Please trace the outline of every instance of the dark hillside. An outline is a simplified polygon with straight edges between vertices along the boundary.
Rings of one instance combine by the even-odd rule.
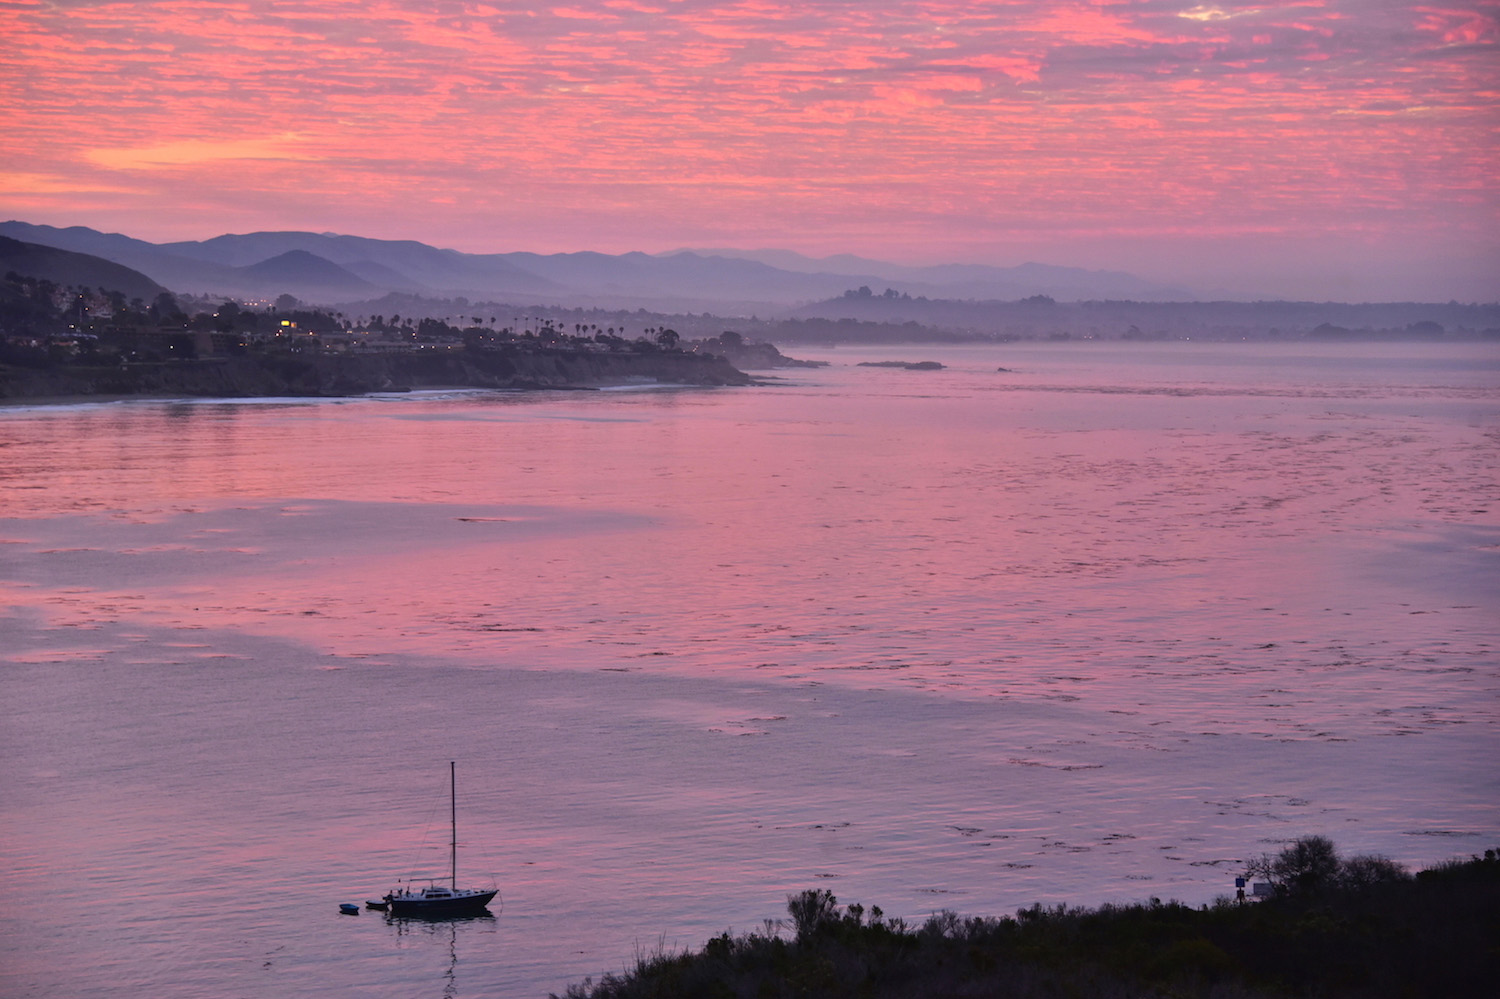
[[[166,289],[140,272],[97,256],[17,240],[0,236],[0,273],[13,272],[23,276],[48,280],[60,286],[96,288],[120,292],[129,298],[138,298],[148,301]]]

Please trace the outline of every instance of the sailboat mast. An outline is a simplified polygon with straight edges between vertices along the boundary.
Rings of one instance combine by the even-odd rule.
[[[456,868],[456,780],[455,761],[450,761],[450,826],[451,830],[450,851],[451,880],[453,889],[457,891]]]

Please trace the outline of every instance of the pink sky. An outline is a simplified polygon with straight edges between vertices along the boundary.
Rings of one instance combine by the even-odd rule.
[[[1381,0],[1315,0],[1261,3],[887,0],[570,0],[561,4],[435,0],[0,0],[0,216],[56,225],[85,225],[160,241],[265,229],[305,229],[414,240],[470,251],[663,250],[686,246],[783,247],[816,255],[846,252],[905,262],[1044,262],[1125,269],[1152,278],[1304,298],[1500,298],[1500,0],[1427,5]]]

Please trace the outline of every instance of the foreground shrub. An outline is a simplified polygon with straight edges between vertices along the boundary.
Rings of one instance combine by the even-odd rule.
[[[1266,854],[1248,863],[1246,871],[1248,876],[1264,879],[1273,885],[1279,895],[1299,894],[1308,896],[1339,889],[1362,889],[1381,883],[1405,880],[1410,876],[1401,865],[1383,856],[1363,855],[1341,860],[1332,841],[1323,836],[1306,836],[1298,839],[1275,856]]]
[[[1339,858],[1331,843],[1299,841],[1282,854],[1278,874],[1297,887],[1263,903],[1237,904],[1225,899],[1199,909],[1156,899],[1140,904],[1089,909],[1063,906],[1022,908],[1014,917],[965,917],[943,910],[915,928],[857,905],[841,906],[831,892],[816,889],[788,897],[789,924],[767,921],[761,932],[712,938],[699,954],[658,952],[639,959],[631,972],[569,987],[566,999],[778,999],[807,996],[834,999],[967,999],[971,997],[1111,999],[1253,999],[1343,997],[1354,999],[1444,999],[1491,994],[1500,964],[1500,853],[1494,851],[1412,876],[1385,858]]]

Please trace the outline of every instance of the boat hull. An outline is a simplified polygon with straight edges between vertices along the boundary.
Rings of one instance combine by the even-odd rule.
[[[499,892],[495,889],[459,889],[457,854],[456,764],[450,760],[450,880],[447,886],[431,881],[424,888],[417,888],[409,884],[392,890],[382,897],[390,916],[397,918],[446,918],[490,915],[485,907]]]
[[[474,915],[481,915],[496,895],[496,891],[460,892],[444,898],[427,898],[419,896],[406,898],[392,897],[388,899],[389,912],[392,917],[440,917]]]

